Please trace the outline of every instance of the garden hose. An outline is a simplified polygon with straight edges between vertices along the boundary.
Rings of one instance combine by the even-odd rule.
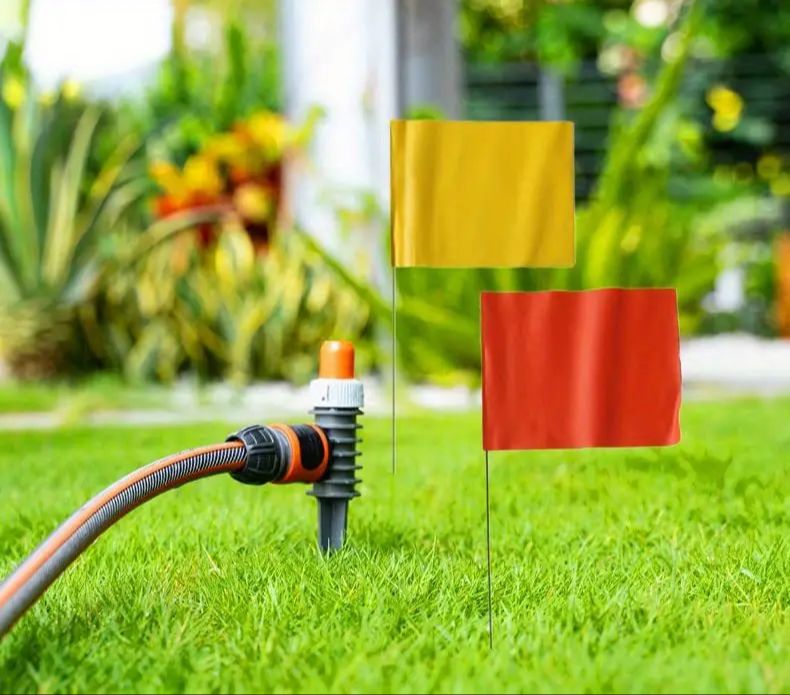
[[[233,442],[190,450],[161,459],[135,471],[104,490],[77,511],[42,543],[0,586],[0,635],[5,634],[17,620],[61,573],[105,530],[137,506],[161,493],[194,479],[241,469],[245,465],[246,451],[242,443]]]
[[[325,551],[340,549],[345,539],[348,501],[357,495],[355,471],[357,417],[362,404],[362,384],[353,378],[353,348],[347,343],[332,341],[322,346],[320,378],[312,383],[317,424],[250,426],[230,435],[225,443],[189,450],[163,458],[133,472],[99,493],[53,532],[0,586],[0,637],[4,636],[21,616],[88,546],[103,532],[137,506],[168,490],[193,480],[226,472],[240,482],[257,485],[268,483],[315,483],[311,494],[319,500],[319,546]]]

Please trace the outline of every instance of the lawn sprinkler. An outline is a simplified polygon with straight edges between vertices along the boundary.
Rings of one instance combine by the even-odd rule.
[[[354,376],[354,348],[350,342],[328,341],[321,346],[318,377],[310,385],[314,423],[293,425],[252,425],[230,435],[224,443],[206,446],[170,455],[133,472],[95,496],[52,533],[0,586],[0,637],[7,633],[18,619],[74,560],[104,531],[134,508],[161,493],[190,481],[226,472],[242,483],[257,485],[266,484],[313,483],[309,494],[316,498],[318,507],[318,545],[323,553],[339,550],[345,541],[349,501],[360,494],[356,489],[358,429],[357,419],[363,408],[363,385]]]

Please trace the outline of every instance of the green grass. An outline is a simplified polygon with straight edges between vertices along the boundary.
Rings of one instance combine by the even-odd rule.
[[[0,383],[0,414],[40,412],[49,412],[56,411],[67,421],[79,418],[85,414],[99,410],[116,409],[154,408],[160,407],[167,402],[167,391],[164,387],[149,385],[131,385],[110,374],[98,374],[74,383],[65,381],[36,381],[24,382],[8,381]]]
[[[302,487],[246,487],[226,477],[191,484],[143,506],[103,537],[43,598],[0,646],[0,691],[60,692],[297,691],[576,691],[790,691],[788,549],[790,401],[737,401],[719,404],[688,404],[683,412],[684,444],[674,449],[494,454],[491,464],[495,623],[495,649],[488,650],[485,559],[484,480],[478,416],[413,417],[400,424],[399,473],[390,477],[388,421],[368,419],[365,432],[363,496],[352,503],[349,548],[327,561],[314,551],[315,504]],[[60,521],[92,494],[124,472],[168,452],[223,438],[227,425],[163,429],[68,429],[50,433],[0,433],[0,571],[8,571]]]

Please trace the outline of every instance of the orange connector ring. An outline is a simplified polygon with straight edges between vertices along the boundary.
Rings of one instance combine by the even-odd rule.
[[[274,483],[283,484],[297,482],[314,482],[320,479],[325,473],[329,459],[329,443],[322,429],[313,424],[302,426],[311,428],[317,435],[321,443],[321,459],[317,466],[311,461],[304,461],[302,447],[299,435],[293,426],[279,423],[275,423],[268,426],[282,433],[288,441],[291,455],[287,470],[284,476]]]

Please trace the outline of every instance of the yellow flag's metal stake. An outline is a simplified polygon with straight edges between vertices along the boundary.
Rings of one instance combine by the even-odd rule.
[[[493,624],[492,601],[492,575],[491,552],[490,523],[490,497],[489,474],[489,452],[485,449],[485,469],[486,491],[486,532],[487,554],[488,592],[488,611],[489,633],[489,647],[493,650]]]
[[[393,265],[392,272],[392,329],[391,333],[392,339],[392,439],[392,474],[394,477],[396,470],[396,366],[397,356],[396,352],[397,348],[396,333],[396,275],[397,269]]]

